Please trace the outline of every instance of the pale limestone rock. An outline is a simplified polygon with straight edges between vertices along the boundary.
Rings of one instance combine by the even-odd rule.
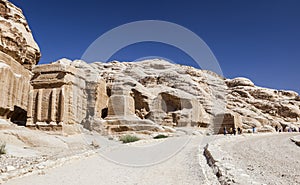
[[[8,1],[6,0],[0,0],[0,26],[1,24],[0,33],[0,51],[1,51],[9,55],[26,68],[30,70],[35,64],[37,64],[41,56],[39,48],[32,35],[31,31],[23,14],[21,9],[20,9]]]
[[[279,106],[275,106],[276,109],[277,107],[277,112],[280,117],[287,118],[295,118],[295,122],[299,120],[298,119],[300,116],[300,112],[299,107],[292,104],[280,104]]]
[[[298,93],[293,91],[287,91],[281,90],[277,92],[282,96],[285,96],[289,98],[294,99],[298,97],[299,97]]]
[[[157,124],[149,120],[143,118],[143,112],[138,112],[141,114],[137,114],[137,113],[135,107],[139,108],[138,104],[143,102],[136,102],[134,98],[131,95],[130,91],[126,90],[123,86],[119,84],[115,84],[111,90],[111,95],[108,102],[108,114],[105,120],[104,124],[106,124],[106,128],[108,129],[108,133],[120,132],[133,131],[163,131],[164,129]]]
[[[17,169],[13,166],[6,166],[6,171],[9,172]]]
[[[274,100],[275,98],[279,98],[278,97],[274,92],[274,90],[262,88],[255,88],[249,91],[251,92],[249,92],[252,96],[253,97],[256,99],[269,100]]]
[[[106,130],[105,125],[103,122],[103,118],[107,117],[108,111],[108,99],[109,101],[107,85],[105,81],[94,68],[90,65],[81,60],[76,60],[72,62],[64,58],[65,62],[63,63],[69,64],[74,67],[83,71],[86,87],[85,91],[87,95],[87,108],[86,117],[83,121],[82,123],[86,129],[95,130],[103,134],[107,134]]]
[[[260,133],[267,132],[276,132],[275,128],[269,125],[264,125],[266,126],[263,126],[257,129],[257,132],[262,132]]]
[[[132,130],[137,130],[132,126],[137,123],[148,126],[138,128],[149,129],[154,126],[154,130],[161,129],[161,126],[175,127],[196,126],[203,126],[208,127],[214,114],[224,111],[225,107],[225,93],[226,86],[222,78],[210,72],[193,73],[198,71],[187,66],[174,65],[162,60],[147,60],[134,63],[125,62],[97,63],[90,64],[93,68],[90,72],[95,70],[106,80],[109,99],[108,108],[108,117],[104,118],[106,127],[110,127],[114,124],[122,127],[121,131]],[[214,85],[217,81],[221,85],[214,88],[210,88],[209,83]],[[193,74],[201,76],[201,78],[191,77],[188,73],[188,71]],[[129,123],[129,119],[132,125],[125,125]]]
[[[225,80],[226,84],[230,87],[243,86],[247,86],[254,87],[254,83],[248,79],[246,78],[238,77],[240,78],[236,78],[231,80],[229,79]]]
[[[260,117],[255,117],[256,120],[259,121],[262,126],[266,126],[270,125],[270,120],[268,118]]]
[[[253,86],[235,86],[229,85],[229,94],[227,96],[227,108],[242,115],[251,119],[255,119],[256,121],[252,120],[253,124],[246,120],[243,127],[248,128],[254,125],[258,126],[258,129],[269,125],[273,127],[284,128],[288,125],[299,126],[300,111],[299,107],[299,101],[297,101],[298,96],[299,96],[296,92],[270,89]],[[273,131],[270,129],[263,129],[266,131]],[[228,81],[232,80],[226,80],[228,85]],[[259,125],[257,121],[261,123]]]
[[[261,123],[257,120],[253,118],[247,117],[242,117],[243,127],[246,129],[251,129],[253,127],[257,128],[261,127]]]
[[[111,96],[108,105],[109,116],[98,123],[106,126],[115,124],[119,126],[123,123],[128,124],[128,120],[147,120],[159,126],[177,127],[196,126],[209,127],[216,132],[220,131],[214,128],[216,124],[213,118],[217,118],[229,112],[235,115],[230,117],[232,125],[236,124],[245,128],[251,128],[252,124],[261,129],[267,125],[275,126],[281,123],[275,120],[283,116],[285,122],[292,122],[298,119],[299,103],[296,102],[297,93],[282,91],[278,91],[254,86],[253,82],[245,78],[225,79],[209,71],[198,70],[188,66],[176,65],[157,59],[132,63],[128,62],[121,62],[102,63],[98,62],[85,66],[90,72],[99,74],[106,80],[108,96]],[[136,130],[127,125],[118,130],[124,131],[129,130]],[[119,115],[112,112],[112,105],[117,106],[116,111],[122,113]],[[125,94],[117,93],[126,91]],[[282,101],[279,104],[277,100]],[[131,114],[125,114],[126,111]],[[118,105],[114,105],[113,101]]]
[[[208,127],[213,133],[223,133],[223,128],[239,128],[250,129],[255,126],[259,132],[272,132],[271,127],[286,128],[298,125],[300,103],[296,101],[297,93],[280,91],[252,86],[248,80],[243,79],[233,80],[235,85],[226,86],[232,82],[211,72],[198,70],[190,67],[171,64],[160,60],[148,60],[134,63],[126,62],[97,63],[87,64],[81,60],[71,61],[64,58],[52,64],[37,66],[33,69],[34,75],[31,82],[34,88],[29,95],[30,100],[28,106],[28,126],[35,126],[49,129],[65,125],[65,130],[72,134],[73,124],[83,124],[86,128],[97,131],[103,134],[112,134],[122,132],[169,132],[170,130],[165,128],[188,127]],[[6,62],[0,65],[2,69],[8,69],[12,65]]]
[[[106,83],[103,78],[99,78],[96,82],[88,81],[86,83],[86,90],[88,97],[88,102],[87,109],[89,110],[88,115],[93,116],[97,118],[101,118],[105,117],[107,113],[104,111],[109,108],[107,108],[108,103],[108,99],[109,99],[107,95]]]

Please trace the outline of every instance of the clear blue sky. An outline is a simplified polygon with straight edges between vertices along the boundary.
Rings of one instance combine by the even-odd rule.
[[[199,35],[209,46],[219,61],[225,77],[231,78],[242,76],[252,79],[256,85],[279,89],[288,89],[300,92],[300,71],[300,0],[243,0],[171,1],[157,0],[145,1],[118,1],[112,0],[108,1],[90,0],[81,1],[71,0],[10,0],[15,4],[22,8],[27,18],[36,40],[41,48],[42,56],[40,63],[48,63],[63,57],[74,59],[80,58],[87,47],[102,34],[115,27],[133,21],[154,19],[168,21],[184,26]],[[153,43],[143,43],[130,46],[115,54],[112,58],[121,61],[129,61],[146,56],[161,56],[186,65],[194,65],[193,60],[181,51],[168,45]]]

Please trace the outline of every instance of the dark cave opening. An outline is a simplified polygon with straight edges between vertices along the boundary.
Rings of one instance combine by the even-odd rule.
[[[27,111],[26,111],[23,109],[17,106],[14,106],[14,110],[11,115],[10,117],[10,121],[20,126],[26,126],[27,116]]]
[[[107,117],[108,115],[108,108],[106,108],[102,109],[101,119],[102,117],[103,119]]]

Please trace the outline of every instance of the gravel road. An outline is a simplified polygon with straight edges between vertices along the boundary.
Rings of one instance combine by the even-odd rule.
[[[248,136],[243,138],[239,138],[232,142],[221,146],[222,149],[227,152],[235,159],[233,162],[235,166],[244,170],[256,181],[270,185],[280,185],[284,184],[295,185],[300,185],[300,148],[294,143],[290,141],[290,138],[300,134],[290,133],[259,135],[252,136]]]
[[[57,168],[45,170],[43,175],[33,175],[13,180],[7,182],[6,185],[37,185],[41,184],[54,185],[80,185],[84,184],[95,185],[108,184],[112,185],[116,184],[120,185],[125,184],[136,184],[151,185],[156,184],[189,185],[208,184],[206,185],[218,184],[214,178],[215,176],[209,173],[209,168],[203,159],[200,159],[202,155],[199,146],[203,146],[212,138],[208,138],[201,136],[193,136],[188,144],[179,152],[177,154],[166,161],[147,167],[133,167],[121,165],[111,162],[99,155],[92,156],[81,160],[73,161]],[[130,148],[116,149],[120,152],[128,153],[128,151],[132,149]],[[174,138],[174,142],[178,142],[178,138]],[[113,148],[112,152],[117,153]]]

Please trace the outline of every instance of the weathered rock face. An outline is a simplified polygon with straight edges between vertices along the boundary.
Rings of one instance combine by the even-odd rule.
[[[174,65],[162,60],[147,60],[142,62],[132,63],[128,62],[97,63],[90,64],[90,70],[92,73],[99,74],[106,80],[109,100],[107,103],[107,117],[103,116],[103,121],[99,122],[112,132],[123,131],[141,131],[145,130],[158,131],[165,131],[172,127],[200,126],[204,127],[208,127],[215,115],[224,111],[226,107],[225,100],[225,91],[227,87],[222,78],[210,72],[197,70],[193,68],[185,66]],[[209,84],[216,84],[220,84],[211,88]],[[193,72],[195,76],[188,74]]]
[[[37,64],[41,56],[40,51],[38,46],[34,40],[30,29],[24,16],[21,9],[18,8],[7,0],[0,0],[0,50],[13,58],[27,69],[31,69],[33,65]]]
[[[147,133],[155,131],[164,132],[174,131],[173,127],[204,127],[215,133],[222,133],[224,126],[227,129],[239,127],[249,131],[253,127],[262,132],[274,131],[274,127],[284,130],[291,128],[296,128],[300,126],[300,97],[296,92],[288,91],[281,91],[258,87],[248,79],[244,78],[226,79],[210,71],[200,70],[187,66],[177,65],[158,59],[141,61],[133,63],[129,62],[118,62],[102,63],[98,62],[89,64],[79,60],[73,61],[63,59],[53,63],[34,67],[40,57],[39,49],[33,37],[21,10],[6,0],[0,0],[0,86],[0,118],[8,119],[18,124],[27,126],[45,129],[70,128],[74,125],[83,124],[86,128],[106,134],[130,131]]]
[[[83,61],[75,61],[61,60],[53,64],[39,66],[33,69],[35,74],[32,83],[35,91],[34,97],[38,96],[42,88],[48,93],[40,98],[47,101],[43,112],[44,116],[34,119],[36,124],[46,122],[48,126],[55,121],[58,126],[60,122],[69,123],[82,123],[85,127],[105,134],[130,131],[140,132],[151,131],[170,131],[172,127],[200,126],[208,128],[215,133],[223,133],[223,128],[229,129],[239,127],[246,130],[251,130],[254,126],[260,132],[275,131],[272,127],[276,126],[283,129],[298,126],[299,106],[298,94],[290,91],[278,91],[257,87],[248,79],[242,78],[232,79],[225,79],[209,71],[198,70],[192,67],[176,65],[160,60],[148,60],[134,63],[126,62],[97,63],[87,64]],[[69,92],[71,98],[63,98],[64,101],[57,99],[56,102],[64,103],[65,109],[56,108],[57,113],[52,113],[53,107],[53,97],[60,97],[61,93],[54,96],[52,89],[56,88],[58,83],[60,89],[54,92],[60,92],[68,86],[78,89],[74,91],[63,90]],[[77,111],[82,111],[82,116],[77,117],[67,116],[71,111],[75,106]],[[57,69],[57,66],[67,66],[68,70],[64,72]],[[65,120],[60,120],[60,116],[54,119],[53,115],[60,115],[62,110]],[[78,100],[85,103],[79,105],[77,101],[68,101],[77,96]],[[31,106],[39,107],[38,98],[36,98]],[[68,79],[76,79],[80,81],[79,85]],[[32,108],[33,112],[38,115],[39,111]],[[66,74],[70,74],[72,78],[67,78]],[[62,83],[56,78],[63,78]]]
[[[0,118],[5,119],[10,119],[11,121],[21,125],[25,125],[26,121],[26,114],[28,102],[28,93],[31,87],[30,84],[31,73],[27,70],[11,57],[0,51]]]
[[[276,127],[283,129],[290,127],[294,128],[300,125],[298,119],[300,115],[299,105],[299,97],[297,93],[290,91],[280,91],[264,88],[256,87],[253,82],[245,78],[225,79],[209,71],[198,70],[192,67],[176,65],[160,60],[148,60],[134,63],[127,62],[95,63],[89,65],[91,71],[96,74],[100,74],[107,82],[107,96],[110,97],[107,103],[108,117],[103,116],[104,120],[98,124],[104,124],[106,128],[112,128],[111,125],[118,126],[119,131],[134,130],[136,125],[144,125],[142,121],[146,121],[148,125],[152,125],[161,130],[171,127],[178,127],[195,126],[208,127],[216,133],[222,132],[222,127],[235,128],[239,127],[246,130],[251,130],[254,126],[260,132],[275,131],[272,127]]]
[[[25,125],[27,119],[28,101],[29,93],[32,88],[30,82],[32,75],[30,70],[38,61],[40,57],[39,48],[34,40],[30,30],[24,17],[21,10],[8,1],[4,0],[0,0],[0,83],[1,87],[0,92],[0,118],[9,120],[20,125]]]
[[[29,96],[29,102],[23,101],[17,108],[27,112],[27,125],[42,128],[60,128],[64,125],[82,124],[87,128],[98,131],[104,134],[110,134],[129,131],[140,132],[170,132],[175,127],[205,127],[216,133],[222,133],[225,126],[227,129],[239,127],[249,131],[255,126],[259,132],[273,132],[275,126],[283,130],[290,128],[295,128],[299,126],[300,105],[298,93],[290,91],[280,91],[257,87],[249,80],[244,78],[230,79],[225,79],[211,72],[196,69],[191,67],[176,65],[160,60],[148,60],[134,63],[126,62],[97,63],[87,64],[83,61],[71,61],[63,59],[51,64],[36,66],[33,70],[33,76],[31,80],[32,88],[28,85],[27,89],[31,89]],[[15,78],[21,73],[29,79],[31,74],[8,55],[12,62],[1,63],[1,70],[6,70],[5,74],[10,73],[11,79]],[[8,109],[1,109],[3,116],[11,115],[19,101],[15,101]],[[12,89],[5,91],[7,95]],[[26,98],[26,93],[21,96]],[[10,88],[20,88],[14,86]]]
[[[254,83],[248,79],[246,78],[239,77],[231,80],[230,79],[226,80],[225,81],[228,87],[232,87],[243,86],[247,86],[254,87]]]
[[[234,83],[238,80],[235,79],[231,80],[226,80],[227,85],[228,83],[229,89],[227,99],[227,108],[232,110],[242,116],[243,126],[245,129],[249,129],[254,126],[263,130],[267,130],[272,131],[272,129],[268,128],[268,125],[273,127],[277,126],[283,130],[288,127],[299,127],[300,123],[299,121],[300,113],[300,103],[298,99],[298,93],[291,91],[281,91],[253,86],[253,83],[246,80],[241,83]],[[236,84],[234,86],[231,84]],[[244,85],[249,84],[251,85]]]

